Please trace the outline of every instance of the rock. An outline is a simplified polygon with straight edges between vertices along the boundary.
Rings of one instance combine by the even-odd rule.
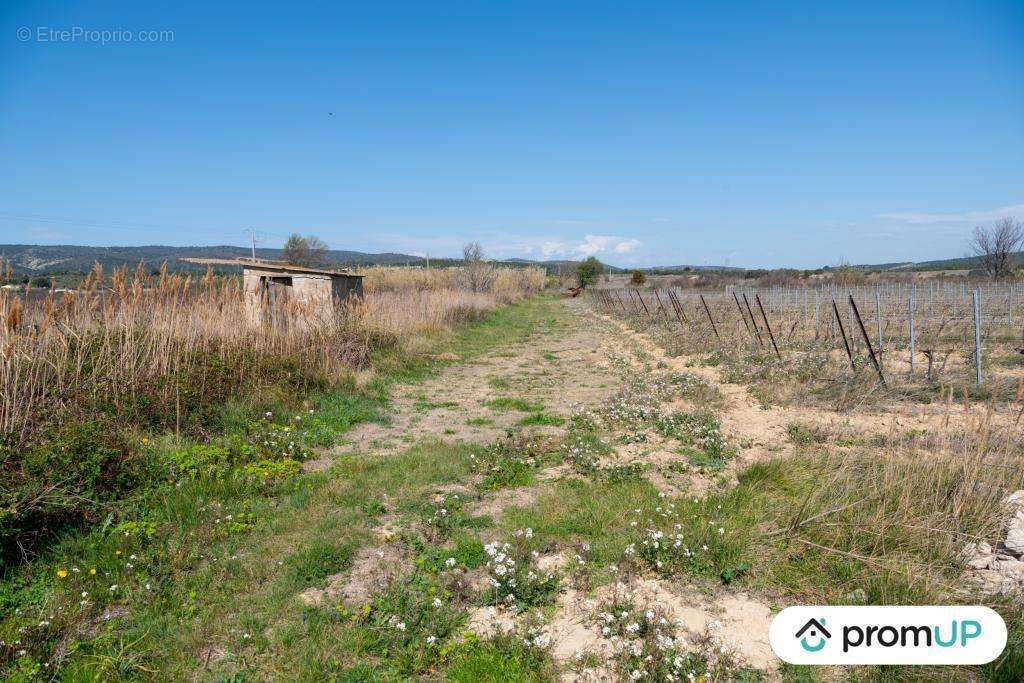
[[[966,567],[973,569],[988,569],[995,557],[991,555],[979,555],[966,561]]]
[[[987,555],[992,553],[992,547],[986,542],[972,542],[965,545],[961,551],[960,556],[963,561],[970,559],[979,554]]]
[[[991,569],[968,572],[967,578],[970,582],[978,586],[983,593],[990,594],[995,594],[1009,592],[1013,590],[1015,586],[1015,582],[1005,576],[997,570]]]
[[[1015,555],[1018,556],[1024,555],[1024,524],[1010,526],[1004,544],[1005,548]]]
[[[1024,490],[1018,490],[1013,493],[1005,497],[1002,502],[1003,506],[1014,509],[1024,506]]]
[[[976,585],[984,592],[991,594],[1019,591],[1024,587],[1024,519],[1024,490],[1018,490],[1002,499],[1003,510],[1006,516],[1004,524],[1007,531],[1005,541],[997,543],[995,548],[984,542],[967,544],[961,553],[961,558],[968,570],[965,576],[967,581]]]
[[[972,569],[987,569],[994,557],[992,547],[988,543],[982,542],[977,543],[970,543],[965,546],[960,555],[962,562],[968,567]]]
[[[996,555],[990,566],[991,569],[998,571],[1005,577],[1019,581],[1024,580],[1024,561],[1013,557]]]

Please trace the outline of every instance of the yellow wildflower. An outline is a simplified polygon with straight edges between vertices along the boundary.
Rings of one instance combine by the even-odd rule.
[[[97,572],[96,568],[90,568],[89,570],[89,574],[91,575],[95,575]]]
[[[64,569],[61,569],[57,571],[57,576],[60,578],[66,578],[68,575],[68,571]]]

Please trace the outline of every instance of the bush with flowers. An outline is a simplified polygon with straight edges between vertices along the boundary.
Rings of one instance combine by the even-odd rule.
[[[445,645],[463,623],[465,615],[445,592],[427,574],[415,572],[405,580],[394,584],[365,609],[349,615],[351,619],[368,627],[369,639],[364,645],[369,651],[395,660],[395,668],[410,672],[426,672],[435,667]]]
[[[626,557],[638,561],[664,576],[685,574],[723,578],[728,571],[731,580],[743,571],[746,540],[742,533],[726,528],[725,523],[720,521],[721,513],[720,505],[710,509],[712,503],[705,499],[689,504],[667,502],[646,513],[639,509],[634,511],[634,518],[630,523],[633,530],[633,539],[625,551]]]
[[[510,542],[492,542],[483,547],[489,559],[487,565],[491,587],[487,594],[488,604],[505,606],[517,611],[551,602],[558,591],[559,580],[555,572],[538,570],[537,565],[539,554],[535,548],[533,529],[528,528],[515,531]]]
[[[665,609],[658,604],[640,607],[635,604],[621,583],[622,590],[616,590],[616,596],[599,607],[593,624],[610,643],[612,648],[612,665],[620,680],[635,681],[686,681],[742,680],[745,674],[757,672],[741,667],[730,651],[717,636],[713,628],[698,636],[684,640],[681,622],[671,619]]]

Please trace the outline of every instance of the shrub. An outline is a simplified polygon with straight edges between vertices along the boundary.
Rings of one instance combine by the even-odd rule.
[[[136,448],[118,427],[103,419],[69,420],[52,426],[18,456],[5,446],[2,459],[3,469],[0,485],[0,539],[5,557],[9,552],[12,541],[41,539],[69,524],[96,519],[112,502],[153,475],[145,467]]]
[[[586,259],[577,265],[577,278],[580,287],[586,287],[596,282],[598,278],[604,270],[603,264],[594,256],[591,256]]]
[[[207,477],[218,479],[227,474],[233,464],[239,459],[237,455],[227,448],[213,445],[193,445],[188,448],[173,452],[168,457],[168,463],[170,467],[170,476],[175,479],[180,478],[192,478]]]

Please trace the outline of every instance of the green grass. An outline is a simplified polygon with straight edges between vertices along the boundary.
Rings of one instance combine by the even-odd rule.
[[[483,402],[484,406],[496,411],[510,412],[514,411],[535,413],[543,410],[543,405],[536,403],[530,402],[526,399],[510,397],[498,397],[498,398],[487,400]]]
[[[564,543],[577,540],[590,542],[592,551],[592,564],[600,566],[619,562],[632,534],[629,512],[638,508],[649,508],[659,504],[657,490],[644,479],[630,479],[617,481],[572,479],[560,482],[547,491],[529,508],[512,508],[503,515],[500,527],[509,531],[529,527],[543,541]]]
[[[565,419],[559,416],[541,412],[536,412],[520,420],[519,424],[523,426],[560,426],[565,423]]]
[[[483,543],[474,535],[463,531],[458,534],[452,539],[450,545],[425,547],[421,552],[417,561],[419,565],[428,571],[436,573],[444,569],[446,561],[450,558],[455,558],[458,567],[469,569],[484,566],[487,562],[488,558],[485,552]]]
[[[481,642],[473,639],[453,653],[451,664],[446,673],[448,680],[459,683],[503,683],[510,681],[537,682],[551,680],[553,676],[552,665],[548,659],[539,657],[514,637],[500,637],[491,641]]]
[[[352,543],[343,543],[331,540],[319,540],[304,547],[290,557],[285,563],[291,573],[295,583],[301,585],[311,585],[331,575],[350,568],[354,547]]]
[[[423,400],[419,400],[414,403],[414,409],[418,411],[428,411],[440,409],[453,409],[458,408],[460,404],[455,401],[445,401],[439,402]]]
[[[143,666],[158,670],[173,678],[185,677],[198,664],[193,655],[212,642],[244,658],[265,655],[268,649],[280,656],[316,660],[318,650],[346,637],[346,624],[320,623],[317,628],[303,627],[303,610],[294,598],[298,592],[347,567],[354,548],[367,541],[369,528],[377,515],[367,515],[360,503],[367,498],[411,501],[424,498],[435,487],[467,476],[468,449],[428,440],[391,459],[370,461],[350,457],[336,465],[329,480],[306,476],[295,482],[293,494],[271,507],[271,499],[251,507],[256,520],[252,530],[236,535],[221,536],[200,503],[210,499],[186,490],[187,500],[168,500],[165,510],[177,512],[166,519],[181,525],[183,531],[169,538],[158,537],[135,550],[148,566],[149,574],[160,575],[173,567],[167,560],[185,564],[185,572],[163,585],[160,594],[151,602],[145,593],[130,601],[133,619],[122,631],[123,638],[136,643],[134,651],[147,653]],[[127,663],[108,649],[103,656],[72,661],[72,670],[106,677]],[[108,558],[121,539],[108,537],[98,540],[107,545]],[[221,490],[213,498],[229,509],[227,491]],[[246,639],[244,633],[261,634],[270,629],[270,635]],[[193,544],[181,547],[187,537]]]

